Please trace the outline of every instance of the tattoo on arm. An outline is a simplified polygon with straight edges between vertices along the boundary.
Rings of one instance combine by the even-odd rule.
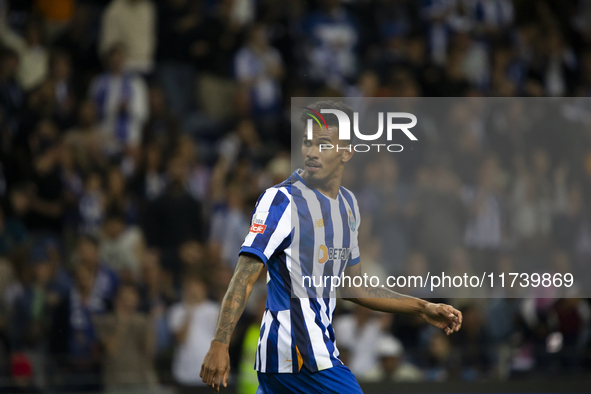
[[[383,298],[392,299],[415,298],[410,296],[404,295],[393,291],[387,288],[379,287],[354,286],[352,287],[343,287],[343,296],[348,299],[351,298],[351,301],[355,302],[354,299],[365,298]],[[359,263],[346,269],[345,275],[351,277],[362,277],[363,275],[361,268],[361,263]]]
[[[385,288],[369,288],[363,287],[359,288],[360,292],[360,297],[369,298],[380,298],[395,299],[416,298],[414,297],[395,292],[389,289]]]
[[[230,284],[222,303],[222,307],[219,316],[215,333],[213,340],[226,344],[228,344],[237,322],[244,310],[247,301],[250,295],[254,283],[258,277],[264,265],[260,260],[252,256],[242,254],[239,258],[237,266]]]

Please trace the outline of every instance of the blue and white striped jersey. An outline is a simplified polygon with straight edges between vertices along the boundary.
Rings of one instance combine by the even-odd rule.
[[[304,366],[313,372],[330,368],[341,364],[332,326],[332,319],[336,303],[336,291],[331,291],[330,280],[323,287],[310,286],[310,280],[301,280],[305,276],[318,278],[340,276],[347,265],[359,264],[358,232],[360,217],[357,201],[350,191],[341,186],[337,199],[332,199],[313,189],[308,188],[298,169],[284,182],[266,190],[260,197],[253,212],[250,230],[240,251],[258,256],[267,266],[267,295],[266,310],[262,322],[255,364],[256,371],[271,373],[296,373]]]

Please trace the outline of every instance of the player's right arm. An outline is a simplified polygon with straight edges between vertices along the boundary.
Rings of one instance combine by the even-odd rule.
[[[229,359],[228,348],[232,333],[250,295],[254,284],[263,268],[274,253],[285,247],[285,239],[291,235],[291,213],[289,193],[279,188],[269,188],[259,197],[252,216],[250,229],[241,248],[239,260],[228,290],[224,298],[214,338],[211,343],[210,349],[203,362],[200,376],[204,382],[218,393],[221,383],[226,387],[229,374]]]
[[[230,361],[228,349],[231,336],[236,324],[243,312],[247,301],[251,294],[254,285],[264,266],[263,262],[258,257],[243,252],[240,257],[229,287],[224,297],[215,333],[208,352],[204,359],[201,369],[200,376],[203,382],[218,392],[222,383],[226,388],[230,369]]]

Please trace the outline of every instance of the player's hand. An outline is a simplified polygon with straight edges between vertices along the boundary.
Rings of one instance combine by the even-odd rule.
[[[220,384],[227,388],[230,369],[230,361],[228,349],[228,345],[212,340],[210,348],[204,359],[201,369],[200,376],[205,384],[213,389],[217,393],[220,389]]]
[[[460,311],[450,306],[451,305],[429,303],[423,312],[422,316],[427,322],[436,327],[443,329],[447,336],[452,333],[460,330],[463,318]]]

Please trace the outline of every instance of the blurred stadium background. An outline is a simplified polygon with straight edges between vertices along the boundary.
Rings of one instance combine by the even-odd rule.
[[[419,97],[532,97],[589,96],[591,92],[591,1],[587,0],[158,0],[0,0],[0,392],[43,393],[74,392],[200,392],[200,364],[212,338],[219,305],[233,272],[237,251],[248,228],[252,207],[262,190],[290,176],[289,97]],[[410,162],[375,162],[358,188],[379,201],[380,179],[400,191],[388,211],[399,260],[419,269],[440,254],[462,268],[481,258],[498,267],[511,267],[516,257],[512,244],[559,269],[591,262],[591,127],[588,116],[578,116],[576,134],[565,144],[559,120],[573,117],[557,111],[556,132],[540,135],[524,113],[517,111],[518,124],[480,122],[477,116],[460,108],[454,115],[458,135],[439,135],[439,150],[452,159],[443,163],[422,152]],[[591,392],[591,307],[587,298],[554,299],[551,294],[545,298],[447,299],[465,313],[463,331],[448,338],[413,318],[380,316],[361,309],[340,307],[335,321],[340,352],[367,392]],[[253,362],[265,292],[263,274],[231,343],[232,392],[255,393],[256,383]],[[381,237],[367,237],[361,247],[370,260],[390,259]],[[485,190],[477,204],[462,198],[458,190],[473,185]],[[444,246],[433,242],[442,231],[447,235]]]

